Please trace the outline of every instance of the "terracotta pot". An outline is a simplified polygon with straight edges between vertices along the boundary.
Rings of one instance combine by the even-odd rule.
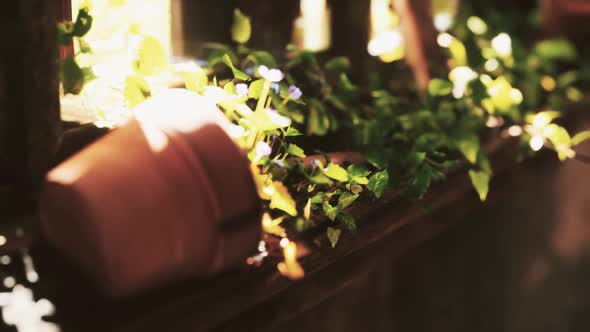
[[[109,134],[49,172],[41,203],[42,227],[47,240],[93,275],[110,295],[125,295],[180,279],[211,274],[242,261],[254,250],[260,237],[260,205],[245,155],[232,141],[225,131],[229,123],[217,108],[205,98],[185,90],[169,90],[138,107],[136,119]]]

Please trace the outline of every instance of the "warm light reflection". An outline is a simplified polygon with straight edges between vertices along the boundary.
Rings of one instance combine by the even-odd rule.
[[[543,76],[541,80],[541,85],[543,88],[545,90],[549,92],[553,91],[556,87],[556,81],[550,76],[546,76]]]
[[[122,125],[131,117],[132,113],[125,104],[124,91],[127,76],[134,73],[133,64],[147,39],[156,40],[162,47],[166,57],[170,56],[172,47],[171,36],[171,0],[105,0],[101,1],[92,1],[91,14],[95,17],[92,28],[84,38],[92,50],[92,53],[79,53],[76,60],[83,66],[90,66],[97,78],[86,84],[80,95],[67,95],[61,97],[62,118],[67,121],[74,121],[82,123],[94,123],[100,127],[114,127]],[[169,69],[151,73],[145,77],[153,96],[171,86],[183,81],[182,73],[191,70],[192,62],[175,64]],[[76,13],[78,8],[86,0],[72,0],[72,12]]]
[[[493,72],[499,68],[499,61],[493,58],[488,60],[487,60],[484,65],[485,70],[489,72]]]
[[[501,33],[492,39],[491,43],[492,47],[500,57],[507,57],[511,55],[512,53],[512,43],[511,39],[509,35],[505,33]]]
[[[453,82],[453,88],[452,93],[454,97],[458,99],[463,96],[468,85],[470,81],[477,79],[478,77],[477,73],[470,68],[465,66],[457,67],[450,71],[449,76],[450,81]]]
[[[517,125],[512,125],[514,126],[509,127],[507,131],[510,137],[517,137],[521,135],[522,135],[523,131],[522,127]]]
[[[467,26],[473,33],[477,35],[481,35],[486,33],[488,29],[487,24],[480,18],[476,16],[472,16],[467,19]]]
[[[149,35],[159,40],[169,55],[172,49],[171,34],[171,0],[93,0],[91,8],[92,15],[96,18],[93,22],[93,27],[84,38],[92,48],[94,57],[98,58],[97,63],[112,62],[104,60],[125,57],[132,43],[131,37],[135,34]],[[71,0],[72,12],[76,13],[80,5],[88,0]]]
[[[8,287],[13,289],[9,292],[0,293],[0,308],[2,308],[2,319],[7,326],[13,326],[19,332],[59,332],[60,328],[56,324],[44,321],[44,317],[53,315],[55,312],[55,307],[49,300],[43,299],[35,300],[32,290],[19,284],[13,284]],[[10,278],[14,280],[12,277],[7,277],[4,282],[6,286],[6,279]]]
[[[281,274],[289,278],[294,279],[298,279],[303,278],[305,273],[303,269],[297,260],[297,246],[295,242],[289,242],[283,249],[284,261],[279,263],[277,267]]]
[[[432,13],[435,27],[439,32],[443,32],[449,30],[453,25],[458,8],[458,0],[432,0]]]
[[[403,36],[399,28],[399,17],[394,11],[391,0],[371,0],[370,13],[370,40],[367,47],[370,55],[379,57],[381,61],[389,63],[403,58],[405,53]]]
[[[331,12],[325,0],[301,0],[300,5],[301,15],[295,20],[294,37],[294,43],[304,49],[314,52],[318,52],[326,50],[331,46]]]
[[[529,144],[532,150],[534,151],[538,151],[542,149],[545,143],[545,139],[544,137],[539,135],[534,135],[530,140]]]
[[[275,235],[283,238],[287,236],[285,229],[282,227],[280,225],[283,219],[272,219],[270,215],[266,212],[263,216],[262,221],[262,227],[264,232],[266,233]]]

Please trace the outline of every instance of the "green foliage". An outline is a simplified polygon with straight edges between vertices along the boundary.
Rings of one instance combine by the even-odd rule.
[[[303,149],[296,145],[291,143],[292,144],[288,144],[287,151],[288,154],[295,157],[302,157],[300,158],[306,157],[306,156]]]
[[[347,213],[342,212],[338,214],[337,218],[342,228],[347,231],[351,233],[355,233],[357,230],[357,226],[353,216]]]
[[[334,248],[337,244],[339,240],[341,234],[341,230],[336,228],[330,227],[328,227],[326,231],[327,238],[328,238],[332,248]]]
[[[90,14],[88,7],[82,6],[79,11],[75,22],[67,21],[57,23],[58,46],[63,47],[68,47],[76,40],[80,48],[80,53],[90,53],[92,48],[85,42],[83,38],[92,27],[93,18]],[[78,64],[74,55],[69,55],[64,59],[60,60],[59,67],[60,70],[59,75],[62,85],[64,93],[78,94],[82,91],[84,84],[94,79],[94,75],[92,71],[89,67],[82,67]]]
[[[151,96],[151,90],[149,85],[145,79],[140,75],[131,75],[126,78],[125,82],[124,93],[124,97],[126,101],[126,106],[131,109],[138,105],[144,101]]]
[[[506,31],[504,26],[472,19],[470,29],[458,21],[448,50],[450,71],[446,77],[432,79],[425,94],[408,88],[414,83],[372,73],[369,86],[360,86],[349,77],[350,59],[338,56],[323,62],[313,53],[288,46],[287,54],[275,56],[266,51],[253,49],[247,44],[252,34],[250,18],[236,10],[231,32],[234,46],[216,46],[209,55],[207,66],[186,74],[186,88],[201,94],[212,92],[221,99],[217,103],[240,133],[235,140],[242,148],[247,149],[259,196],[263,201],[265,214],[271,221],[267,234],[283,237],[286,232],[308,230],[323,222],[328,224],[326,235],[333,248],[338,243],[342,230],[354,233],[358,227],[349,210],[356,205],[382,198],[388,187],[401,191],[409,197],[420,198],[436,183],[444,180],[447,174],[469,167],[469,177],[480,199],[486,200],[493,171],[484,150],[486,140],[479,140],[486,126],[501,126],[494,132],[504,132],[510,125],[523,129],[523,146],[551,147],[562,160],[576,156],[573,147],[590,138],[590,130],[572,136],[562,127],[554,123],[565,103],[582,99],[582,94],[575,85],[583,82],[587,74],[580,70],[580,56],[570,43],[564,40],[541,41],[528,51],[516,38],[511,38],[510,52],[494,50],[491,39],[499,31]],[[144,76],[166,70],[167,63],[161,46],[149,38],[144,41],[136,65],[136,74],[128,77],[125,87],[127,106],[132,107],[149,97],[151,93]],[[79,92],[85,71],[69,59],[64,87]],[[366,162],[330,159],[330,154],[318,151],[352,151],[362,154]],[[74,34],[75,24],[59,24],[59,39],[65,41],[81,37]],[[267,66],[272,78],[258,70],[261,65]],[[566,72],[559,71],[564,62],[568,62]],[[530,110],[551,110],[534,113]],[[92,20],[79,23],[83,26]]]
[[[84,86],[84,71],[79,66],[72,56],[68,56],[65,60],[61,62],[60,71],[60,75],[63,87],[65,93],[79,94]]]
[[[354,203],[357,199],[359,196],[358,194],[354,194],[349,192],[345,192],[340,195],[340,196],[338,200],[338,205],[340,209],[344,209],[348,207]]]
[[[230,57],[228,54],[224,54],[222,58],[223,63],[227,65],[231,70],[235,78],[239,80],[247,81],[251,80],[250,76],[241,71],[234,66]]]
[[[471,170],[470,169],[469,174],[471,181],[479,196],[481,201],[485,201],[488,195],[489,187],[490,176],[488,173]]]
[[[371,176],[367,185],[367,188],[374,194],[376,198],[380,198],[382,195],[385,189],[389,183],[389,175],[387,170],[385,170],[376,173]]]
[[[453,84],[449,81],[436,78],[435,78],[430,81],[430,82],[428,86],[428,91],[430,95],[435,96],[443,96],[448,95],[452,92],[453,86]]]
[[[534,48],[534,52],[543,58],[549,60],[573,61],[578,58],[578,54],[574,45],[569,41],[565,39],[554,39],[548,40],[541,41],[536,44]]]
[[[274,181],[274,187],[275,191],[273,193],[271,197],[270,208],[273,209],[278,209],[283,211],[292,216],[297,216],[296,204],[294,200],[287,189],[282,182]]]
[[[571,140],[571,145],[574,146],[578,145],[585,141],[586,140],[590,139],[590,130],[585,130],[587,131],[583,131],[573,136]]]
[[[235,42],[240,43],[247,43],[251,36],[251,25],[250,18],[244,15],[239,9],[234,9],[234,16],[233,23],[231,28],[231,32],[232,38]]]
[[[187,89],[193,91],[197,93],[203,93],[208,85],[209,85],[209,81],[206,72],[202,68],[198,67],[195,70],[185,74],[185,84]]]
[[[161,44],[156,38],[149,36],[145,36],[140,43],[133,66],[136,73],[144,76],[148,76],[160,73],[164,71],[168,68],[168,56],[165,50]]]
[[[346,170],[340,166],[336,164],[330,163],[324,171],[324,174],[328,177],[335,180],[343,182],[348,180],[348,174]]]

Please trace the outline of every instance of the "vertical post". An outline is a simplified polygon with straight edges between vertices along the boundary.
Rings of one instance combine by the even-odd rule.
[[[587,44],[587,37],[590,36],[590,28],[586,22],[590,16],[590,2],[579,0],[543,0],[542,5],[542,13],[544,21],[544,26],[545,34],[549,37],[555,37],[561,35],[565,35],[581,45]]]
[[[235,6],[252,18],[252,45],[258,48],[265,49],[277,54],[281,54],[287,44],[291,43],[292,31],[294,22],[299,12],[299,0],[293,1],[259,0],[255,1],[249,0],[236,0]]]
[[[65,21],[70,21],[73,19],[72,12],[72,7],[71,0],[58,0],[59,2],[57,10],[57,14],[58,22]],[[74,47],[72,42],[68,47],[62,47],[59,51],[60,59],[64,59],[70,55],[74,55]]]
[[[332,55],[347,55],[354,65],[352,69],[352,75],[355,80],[364,83],[368,75],[366,75],[370,58],[367,49],[369,37],[370,0],[365,0],[361,1],[357,0],[336,0],[331,1],[332,15]]]
[[[5,34],[0,59],[0,171],[0,185],[11,188],[9,202],[1,201],[12,209],[16,203],[34,202],[36,190],[43,176],[49,167],[57,148],[60,131],[60,118],[58,92],[57,61],[58,55],[56,36],[56,0],[20,0],[3,3],[3,9],[0,13],[0,30]]]
[[[408,63],[413,69],[417,87],[422,91],[426,89],[430,80],[430,75],[429,62],[436,61],[441,58],[436,47],[436,31],[433,23],[431,5],[431,0],[394,0],[394,4],[396,11],[400,14],[403,33],[405,38],[407,54],[406,59]]]
[[[206,55],[203,48],[205,43],[215,42],[228,44],[231,40],[230,35],[230,31],[235,4],[235,0],[196,1],[192,0],[180,0],[182,4],[173,3],[176,13],[181,12],[182,27],[184,43],[183,48],[185,55],[195,57],[201,57]],[[178,19],[174,16],[173,20]]]

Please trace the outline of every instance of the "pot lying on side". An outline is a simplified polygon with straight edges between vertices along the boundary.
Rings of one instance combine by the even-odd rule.
[[[136,119],[107,135],[49,172],[41,201],[42,229],[47,240],[91,274],[110,295],[122,296],[184,278],[214,273],[242,261],[255,249],[260,237],[260,204],[244,152],[237,147],[226,132],[229,123],[217,108],[205,98],[188,91],[172,89],[157,96],[138,107]]]

